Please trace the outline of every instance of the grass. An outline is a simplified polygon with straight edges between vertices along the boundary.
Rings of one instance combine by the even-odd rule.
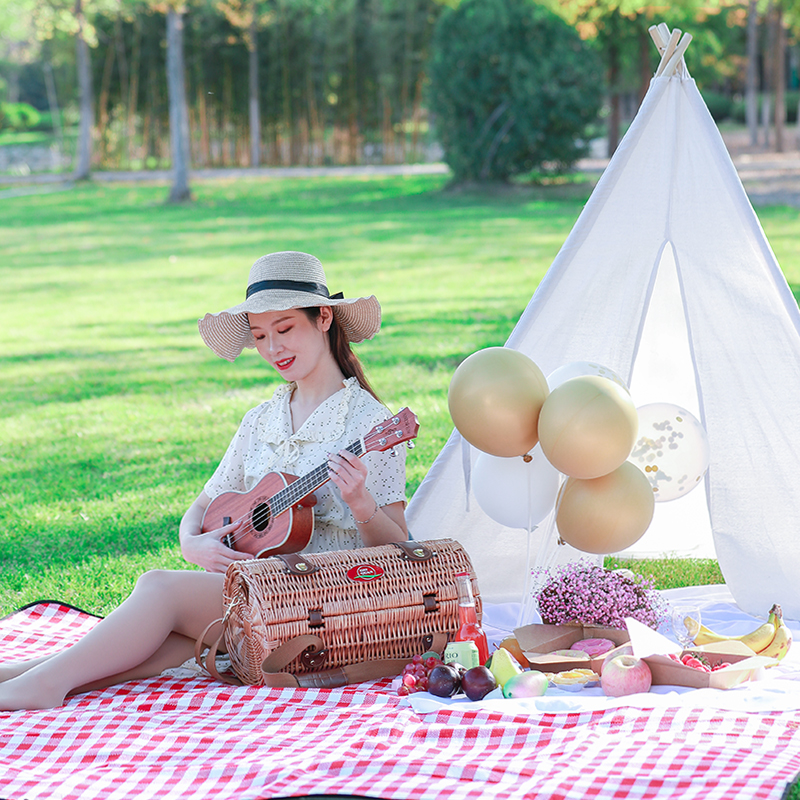
[[[195,328],[198,317],[240,301],[248,265],[264,251],[306,249],[323,259],[334,291],[343,288],[349,296],[374,292],[384,305],[384,326],[378,338],[359,348],[375,386],[389,407],[411,406],[421,420],[420,439],[408,458],[408,492],[412,495],[452,429],[445,397],[452,371],[470,352],[504,342],[582,209],[591,186],[524,188],[488,195],[445,192],[443,176],[212,182],[194,184],[195,203],[168,207],[164,185],[84,184],[70,190],[0,199],[0,319],[0,479],[0,614],[42,597],[58,598],[97,613],[106,613],[130,591],[137,575],[149,567],[185,567],[176,544],[178,521],[218,461],[245,410],[269,396],[278,380],[252,351],[231,365],[204,348]],[[795,290],[800,283],[800,261],[794,248],[800,229],[796,210],[766,209],[760,218]],[[663,578],[693,584],[722,578],[699,568]]]
[[[657,560],[650,559],[642,560],[633,560],[614,557],[606,557],[605,566],[611,569],[626,568],[638,573],[645,574],[653,579],[655,588],[663,590],[691,586],[696,586],[710,584],[719,584],[725,582],[719,565],[715,560],[690,558],[685,559],[669,558]]]

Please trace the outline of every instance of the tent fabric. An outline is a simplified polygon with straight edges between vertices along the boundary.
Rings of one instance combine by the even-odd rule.
[[[750,614],[765,616],[773,602],[780,602],[787,617],[800,619],[800,543],[795,529],[800,515],[800,406],[800,313],[714,123],[692,78],[674,76],[654,78],[637,116],[552,265],[505,344],[530,356],[547,375],[561,365],[577,361],[595,361],[613,370],[628,382],[636,405],[657,401],[678,404],[697,415],[707,431],[711,455],[704,485],[678,501],[657,504],[648,547],[659,554],[696,555],[704,540],[715,553],[737,605]],[[461,541],[474,560],[483,595],[491,602],[519,601],[527,580],[527,531],[506,529],[489,519],[468,495],[461,436],[454,432],[411,501],[408,515],[414,538],[452,537]],[[533,555],[551,545],[552,525],[544,524],[530,536]],[[570,548],[557,548],[560,562],[581,556]],[[689,533],[689,544],[676,544]]]

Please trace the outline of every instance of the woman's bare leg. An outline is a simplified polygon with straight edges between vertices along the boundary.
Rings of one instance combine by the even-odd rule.
[[[25,672],[38,664],[43,662],[53,657],[56,653],[22,661],[0,664],[0,683],[15,677]]]
[[[166,571],[156,570],[142,575],[130,596],[117,608],[74,645],[52,656],[43,658],[24,672],[0,684],[0,710],[47,708],[61,705],[69,692],[109,685],[123,680],[154,676],[168,667],[180,665],[192,654],[194,641],[211,622],[222,615],[222,593],[224,578],[222,574],[189,571]]]

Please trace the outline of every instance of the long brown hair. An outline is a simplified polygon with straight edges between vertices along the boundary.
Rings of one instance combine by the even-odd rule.
[[[373,396],[377,401],[382,402],[370,384],[366,376],[360,360],[351,348],[349,341],[342,328],[334,312],[328,333],[329,345],[332,354],[343,375],[347,378],[355,377],[362,388]],[[301,309],[314,324],[320,316],[320,307],[306,307]]]

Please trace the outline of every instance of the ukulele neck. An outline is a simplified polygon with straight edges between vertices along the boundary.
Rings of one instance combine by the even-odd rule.
[[[280,514],[327,482],[330,478],[328,462],[326,461],[295,481],[276,493],[271,500],[272,512],[273,516]],[[358,458],[365,454],[366,448],[363,439],[359,439],[344,449]]]

